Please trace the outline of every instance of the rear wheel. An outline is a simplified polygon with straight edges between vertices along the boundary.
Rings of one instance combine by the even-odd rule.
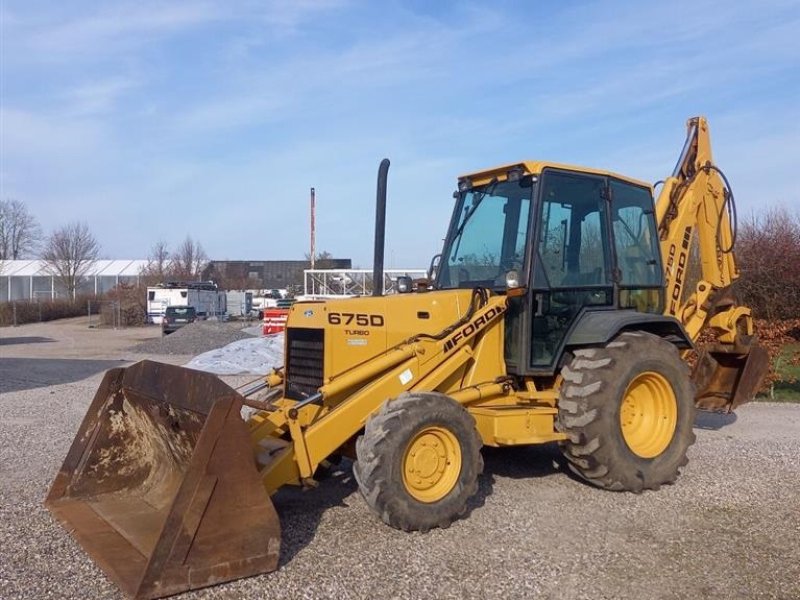
[[[481,442],[474,420],[462,406],[447,396],[436,393],[403,393],[396,399],[388,401],[367,423],[364,434],[357,441],[356,450],[358,459],[353,468],[362,494],[370,508],[391,526],[408,531],[415,530],[426,531],[435,527],[446,527],[466,511],[467,500],[477,491],[477,480],[484,467],[480,453]]]
[[[570,364],[562,370],[564,381],[560,392],[558,428],[569,437],[562,447],[571,469],[586,480],[602,488],[639,492],[675,482],[680,468],[687,463],[687,450],[694,441],[694,393],[687,367],[673,344],[652,334],[641,332],[626,332],[604,347],[576,350]]]

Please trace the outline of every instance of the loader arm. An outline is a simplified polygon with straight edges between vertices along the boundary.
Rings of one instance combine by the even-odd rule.
[[[507,298],[503,295],[488,296],[477,292],[472,300],[478,303],[462,322],[445,330],[444,335],[424,335],[416,336],[390,349],[383,354],[344,373],[319,388],[318,393],[299,401],[282,398],[269,410],[260,411],[249,418],[249,427],[256,448],[261,477],[268,492],[273,493],[286,484],[313,484],[312,479],[317,467],[363,428],[368,418],[388,399],[396,397],[404,391],[428,391],[436,389],[460,370],[469,361],[480,362],[478,354],[483,346],[479,341],[489,335],[501,337]],[[466,401],[510,391],[510,385],[501,377],[494,381],[467,381],[462,391],[453,394],[454,400]],[[502,365],[502,357],[498,355],[497,365]]]
[[[768,367],[766,351],[755,343],[753,321],[750,309],[738,303],[732,286],[739,277],[734,251],[736,231],[736,216],[732,193],[723,173],[713,162],[708,124],[704,117],[693,117],[687,123],[687,139],[672,175],[666,179],[656,203],[656,212],[662,256],[664,260],[666,292],[665,314],[676,317],[683,325],[692,341],[696,341],[704,330],[711,327],[718,341],[702,351],[693,375],[698,392],[697,401],[699,408],[731,410],[754,396]],[[690,290],[688,278],[693,258],[699,261],[699,279]],[[697,258],[691,255],[697,249]]]

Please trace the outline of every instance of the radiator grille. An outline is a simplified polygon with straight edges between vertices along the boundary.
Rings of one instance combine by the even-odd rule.
[[[317,329],[289,328],[286,333],[288,338],[286,365],[287,383],[285,396],[292,399],[300,400],[317,392],[317,389],[323,385],[324,345],[324,329]]]

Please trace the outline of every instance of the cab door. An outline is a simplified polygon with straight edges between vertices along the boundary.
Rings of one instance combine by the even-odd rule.
[[[531,328],[528,369],[552,371],[559,356],[567,333],[578,314],[583,308],[612,306],[614,301],[610,236],[608,226],[608,189],[605,177],[546,168],[543,172],[538,206],[539,213],[529,310]]]

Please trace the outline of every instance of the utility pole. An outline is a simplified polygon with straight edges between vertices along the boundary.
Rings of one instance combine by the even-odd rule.
[[[310,263],[312,271],[315,267],[315,192],[315,188],[311,186],[310,191]]]

